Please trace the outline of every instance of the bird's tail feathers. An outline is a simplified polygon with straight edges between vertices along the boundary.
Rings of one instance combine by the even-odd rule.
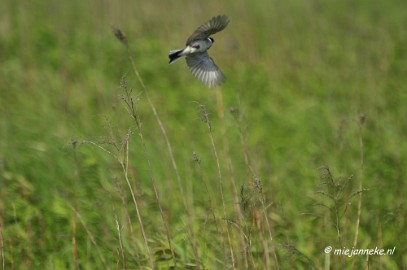
[[[183,56],[182,52],[185,50],[181,49],[179,50],[174,50],[170,51],[169,56],[170,61],[169,62],[170,64],[174,62],[178,59]]]

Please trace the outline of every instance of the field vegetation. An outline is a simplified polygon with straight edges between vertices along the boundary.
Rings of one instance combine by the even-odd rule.
[[[404,1],[263,0],[207,1],[166,0],[114,1],[25,1],[3,0],[0,9],[0,269],[407,269],[407,88],[407,14]],[[215,42],[209,53],[228,79],[221,87],[209,89],[194,78],[183,60],[169,66],[167,55],[170,49],[183,48],[186,38],[201,24],[220,13],[230,16],[230,26],[214,36]],[[394,250],[392,255],[337,255],[334,250],[373,249]]]

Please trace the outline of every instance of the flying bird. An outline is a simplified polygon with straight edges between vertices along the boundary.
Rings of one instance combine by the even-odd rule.
[[[214,17],[210,20],[197,28],[187,40],[185,49],[171,50],[169,54],[170,64],[174,62],[181,57],[185,56],[187,65],[195,77],[203,83],[210,87],[213,87],[221,84],[225,79],[224,75],[209,55],[207,51],[212,45],[214,43],[214,39],[210,36],[226,28],[229,22],[229,18],[225,15],[220,15]]]

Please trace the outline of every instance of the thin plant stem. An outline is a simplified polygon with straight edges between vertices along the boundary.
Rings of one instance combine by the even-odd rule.
[[[110,269],[110,268],[107,263],[106,259],[103,255],[103,254],[99,248],[99,247],[97,244],[93,235],[86,225],[86,224],[79,212],[69,203],[67,203],[69,208],[73,211],[78,218],[90,239],[92,243],[95,247],[96,251],[98,254],[105,268],[106,269]]]
[[[223,141],[222,140],[224,154],[226,161],[230,177],[229,178],[231,183],[232,189],[232,193],[234,201],[235,210],[237,214],[238,219],[242,224],[243,219],[243,215],[240,208],[239,204],[238,193],[236,183],[234,177],[234,171],[231,159],[230,158],[230,149],[228,141],[226,135],[224,112],[223,97],[221,89],[218,86],[215,90],[217,105],[217,110],[218,116],[221,122],[221,129]],[[244,236],[240,232],[240,239],[241,245],[243,249],[242,256],[243,263],[246,269],[249,268],[247,255],[246,251],[246,242]]]
[[[122,258],[122,262],[123,268],[124,270],[127,269],[126,264],[125,253],[124,253],[122,237],[121,229],[121,225],[116,212],[116,209],[113,209],[115,218],[116,226],[118,232],[119,244],[119,248],[120,254]]]
[[[130,239],[133,241],[135,239],[134,234],[131,217],[128,209],[128,205],[124,195],[124,193],[120,184],[117,177],[114,177],[114,181],[118,192],[121,199],[121,201],[125,211],[125,218],[129,228],[130,234]]]
[[[163,135],[167,147],[172,165],[176,175],[178,187],[182,198],[184,207],[188,221],[188,225],[189,233],[191,237],[194,255],[197,268],[200,268],[196,239],[192,228],[192,224],[190,212],[183,188],[181,178],[173,152],[173,150],[170,142],[165,128],[158,114],[155,106],[149,96],[146,85],[145,85],[143,80],[139,73],[135,62],[132,56],[129,48],[127,39],[121,30],[113,27],[113,31],[117,39],[126,47],[128,58],[131,63],[132,69],[143,90],[144,95],[145,95],[149,105],[158,124]]]
[[[221,198],[224,217],[225,219],[227,215],[223,189],[223,181],[220,163],[218,155],[212,132],[212,129],[207,111],[205,105],[201,104],[200,103],[201,116],[201,120],[203,120],[207,125],[209,131],[209,135],[217,167],[218,171],[218,176],[219,186]],[[233,269],[236,269],[236,265],[231,238],[229,228],[227,223],[226,225],[226,230],[228,241],[230,254],[231,258],[232,266]]]
[[[206,177],[203,177],[204,180],[203,181],[205,188],[207,192],[208,200],[210,204],[210,209],[212,216],[214,220],[215,226],[216,231],[219,236],[219,238],[221,243],[222,259],[223,257],[224,266],[227,263],[225,251],[225,245],[224,240],[222,236],[222,233],[219,227],[219,221],[218,217],[217,217],[214,209],[215,209],[214,201],[212,198],[212,196],[209,187],[208,182]],[[196,161],[200,159],[196,156],[196,153],[194,153],[194,158]],[[199,172],[201,174],[200,169]],[[199,163],[200,161],[196,162]]]
[[[173,247],[172,247],[170,230],[165,218],[157,186],[155,182],[154,172],[151,163],[149,156],[148,158],[147,147],[143,135],[141,121],[138,114],[132,97],[131,96],[131,90],[125,87],[126,96],[124,97],[124,101],[129,112],[132,118],[134,119],[139,135],[143,149],[144,154],[147,160],[150,176],[150,181],[152,185],[157,203],[160,211],[161,218],[165,228],[167,239],[171,253],[175,269],[176,269],[176,259]]]
[[[76,198],[77,190],[77,184],[79,176],[79,166],[76,149],[77,143],[77,141],[72,141],[73,153],[73,157],[75,165],[75,170],[73,178],[74,201],[74,205],[73,206],[76,211],[77,209],[77,196]],[[72,226],[72,266],[73,270],[77,270],[77,246],[76,235],[77,219],[76,215],[73,215]]]
[[[327,186],[328,193],[321,193],[323,194],[332,200],[333,204],[333,210],[329,209],[334,212],[335,216],[334,224],[335,222],[335,224],[338,241],[339,246],[342,247],[342,238],[341,234],[339,210],[340,208],[338,194],[342,191],[338,190],[338,189],[329,168],[327,167],[322,167],[321,166],[320,171],[321,178]],[[343,268],[345,263],[344,261],[344,257],[342,255],[340,258],[342,266]]]
[[[154,269],[154,261],[152,255],[151,250],[149,246],[142,219],[139,206],[135,195],[129,179],[128,172],[128,154],[129,144],[129,140],[127,137],[125,144],[125,155],[124,160],[119,158],[119,162],[121,166],[124,173],[125,179],[129,189],[135,206],[137,218],[140,225],[140,230],[147,249],[148,254],[150,262],[152,269]]]
[[[3,227],[0,224],[0,246],[2,262],[2,269],[4,270],[6,269],[5,264],[5,248],[3,236],[2,229],[3,231]]]
[[[242,128],[240,123],[240,119],[236,116],[241,143],[243,147],[243,152],[244,160],[245,164],[253,178],[256,179],[255,183],[258,188],[260,195],[260,200],[263,210],[263,214],[266,221],[267,228],[270,240],[272,244],[272,253],[276,269],[279,269],[278,257],[275,248],[274,241],[272,235],[271,225],[267,213],[266,200],[260,180],[255,174],[250,161],[247,144],[244,136]],[[266,267],[269,268],[268,255],[266,255]],[[269,250],[268,249],[267,243],[263,243],[264,248],[265,246],[265,251]]]
[[[364,167],[364,151],[363,130],[363,125],[365,121],[365,117],[364,115],[360,115],[358,123],[359,133],[359,137],[360,159],[360,177],[359,190],[362,191],[363,189]],[[353,245],[354,248],[356,248],[358,243],[358,239],[360,223],[362,208],[362,192],[359,192],[358,197],[358,204],[357,217],[355,227],[355,235]],[[352,269],[355,269],[355,258],[353,258],[352,263]]]

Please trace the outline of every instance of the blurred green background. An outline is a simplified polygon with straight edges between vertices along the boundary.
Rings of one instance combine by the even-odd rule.
[[[2,269],[146,269],[152,267],[137,221],[135,206],[118,160],[126,154],[120,146],[130,136],[128,147],[130,181],[140,207],[143,222],[155,267],[164,269],[175,266],[160,254],[169,247],[150,179],[150,170],[154,175],[166,220],[170,229],[179,269],[232,269],[232,257],[222,254],[229,243],[234,251],[237,269],[359,269],[407,269],[406,182],[407,168],[407,14],[404,1],[263,0],[207,1],[164,0],[118,1],[20,1],[4,0],[0,9],[0,241]],[[219,89],[209,89],[194,78],[183,61],[168,66],[168,50],[183,48],[186,38],[200,25],[219,13],[230,16],[230,25],[216,36],[210,54],[228,79]],[[128,39],[130,52],[171,142],[190,214],[188,219],[165,140],[133,70],[125,48],[113,35],[112,27],[120,28]],[[357,248],[396,248],[392,256],[365,256],[343,257],[324,253],[325,246],[353,248],[357,232]],[[134,121],[124,106],[120,81],[125,76],[136,100],[147,157]],[[222,208],[217,165],[210,138],[211,133],[219,156],[226,212]],[[198,103],[205,105],[211,122],[211,132],[201,120]],[[275,249],[278,263],[265,251],[264,243]],[[245,199],[250,200],[248,213],[238,213]],[[225,227],[232,231],[232,242],[226,240]],[[192,253],[191,242],[196,244],[200,260]],[[122,241],[118,240],[117,220],[121,223]],[[216,91],[223,96],[223,108],[218,103]],[[213,216],[217,217],[222,231],[217,231]],[[331,176],[326,173],[322,166],[330,168]],[[244,252],[252,259],[245,263]],[[219,109],[224,111],[224,118],[219,117]]]

